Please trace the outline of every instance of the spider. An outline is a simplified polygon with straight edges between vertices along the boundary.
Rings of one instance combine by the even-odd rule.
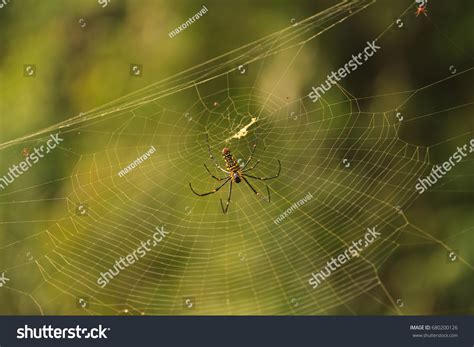
[[[417,18],[420,14],[424,14],[426,17],[427,15],[426,5],[421,5],[419,6],[418,7],[416,12],[415,13]]]
[[[263,181],[273,179],[279,177],[281,169],[281,165],[280,160],[277,159],[279,168],[276,175],[268,177],[257,177],[247,173],[255,168],[259,164],[260,160],[257,160],[253,166],[247,168],[247,166],[251,161],[256,148],[256,144],[253,144],[250,155],[246,162],[241,167],[238,162],[227,147],[223,148],[222,155],[226,165],[226,169],[224,169],[218,164],[211,151],[208,134],[206,134],[206,139],[210,158],[212,159],[216,167],[227,174],[227,177],[221,178],[213,175],[205,163],[204,162],[204,167],[211,177],[218,181],[225,181],[214,189],[209,192],[200,194],[193,189],[191,183],[189,183],[190,188],[193,193],[200,197],[212,194],[217,192],[225,185],[230,182],[229,192],[225,208],[221,198],[220,200],[221,208],[223,213],[226,214],[229,208],[230,200],[231,200],[232,188],[233,183],[245,182],[256,195],[260,197],[260,193],[252,186],[247,178],[257,179]],[[266,186],[268,195],[268,202],[270,202],[270,192],[268,186]]]

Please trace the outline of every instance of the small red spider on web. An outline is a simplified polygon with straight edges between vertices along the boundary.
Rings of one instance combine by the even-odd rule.
[[[22,149],[21,154],[25,157],[27,157],[29,154],[29,149],[26,147]]]
[[[424,14],[426,17],[427,15],[426,5],[421,5],[417,7],[417,11],[415,13],[417,18],[420,14]]]

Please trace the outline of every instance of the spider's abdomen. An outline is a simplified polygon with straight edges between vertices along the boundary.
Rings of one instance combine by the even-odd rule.
[[[232,155],[230,151],[226,147],[223,152],[223,157],[226,164],[227,169],[232,172],[234,172],[240,169],[240,167],[238,163]]]
[[[237,161],[232,155],[229,149],[225,147],[222,153],[224,160],[226,164],[226,167],[232,179],[235,183],[240,183],[241,181],[240,171],[240,167]]]

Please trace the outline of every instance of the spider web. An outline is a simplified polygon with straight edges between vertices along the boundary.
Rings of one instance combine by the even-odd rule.
[[[437,88],[449,88],[452,82],[473,75],[470,68],[413,90],[385,95],[357,98],[339,84],[316,103],[308,99],[306,90],[294,93],[291,76],[304,57],[305,48],[319,36],[372,5],[374,1],[354,0],[343,2],[280,31],[107,104],[40,131],[0,145],[1,156],[14,163],[22,147],[32,148],[43,144],[51,133],[59,132],[65,143],[37,165],[53,165],[59,157],[69,175],[26,185],[19,179],[1,194],[3,232],[1,240],[2,268],[11,280],[5,286],[2,300],[16,300],[29,314],[325,314],[333,312],[357,313],[353,301],[361,297],[382,307],[384,312],[401,314],[400,293],[394,292],[381,277],[383,266],[402,245],[406,235],[450,251],[449,244],[411,223],[406,213],[417,199],[416,180],[431,172],[430,151],[442,142],[430,147],[421,147],[403,140],[399,133],[404,124],[472,105],[436,106],[429,114],[410,113],[410,106]],[[225,215],[220,210],[219,199],[226,200],[228,186],[208,197],[197,197],[190,192],[188,182],[199,192],[209,191],[218,185],[204,170],[204,162],[219,176],[207,152],[206,134],[215,157],[220,161],[220,151],[227,145],[241,162],[247,160],[252,144],[257,144],[254,160],[261,160],[253,174],[267,177],[277,171],[277,158],[282,165],[280,178],[266,182],[272,195],[270,204],[257,198],[245,184],[234,185],[229,213]],[[316,291],[307,284],[309,276],[363,235],[367,228],[376,226],[382,235],[380,240],[334,273]],[[96,284],[99,275],[113,266],[115,260],[132,252],[161,225],[169,232],[165,239],[133,265],[123,270],[103,289]],[[149,159],[121,178],[117,173],[148,150],[153,145],[157,150]],[[314,197],[275,226],[273,220],[309,192]],[[370,111],[369,102],[389,98],[399,100],[395,106],[382,111]],[[448,141],[456,143],[474,131],[469,129]],[[461,266],[469,271],[473,270],[470,260],[460,256]],[[251,180],[257,190],[264,193],[266,189],[262,182]],[[37,215],[34,210],[44,210],[44,205],[51,209],[50,215]],[[402,109],[408,119],[400,122],[396,113]],[[265,82],[269,74],[277,76],[271,84]]]

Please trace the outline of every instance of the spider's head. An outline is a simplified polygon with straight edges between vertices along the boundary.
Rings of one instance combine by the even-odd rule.
[[[230,154],[230,150],[226,147],[222,150],[222,155],[223,155],[225,156]]]

